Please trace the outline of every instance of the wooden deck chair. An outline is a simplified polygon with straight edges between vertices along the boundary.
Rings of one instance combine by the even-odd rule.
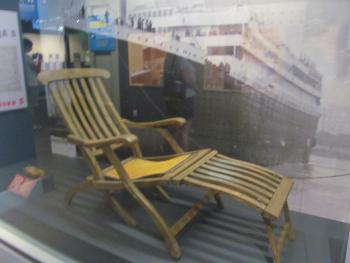
[[[191,221],[201,208],[213,197],[219,208],[224,208],[220,195],[223,194],[256,210],[261,214],[265,225],[270,248],[275,263],[280,262],[280,253],[286,238],[293,239],[293,231],[287,202],[287,198],[293,184],[292,180],[260,166],[230,158],[220,154],[216,150],[206,149],[190,152],[183,152],[181,148],[164,128],[171,125],[180,127],[186,123],[182,117],[147,123],[136,123],[122,119],[115,108],[105,90],[102,79],[111,77],[108,71],[97,69],[68,69],[41,73],[39,77],[42,83],[48,86],[57,107],[70,133],[68,140],[78,145],[90,167],[93,176],[88,176],[85,180],[73,186],[67,193],[65,197],[65,204],[70,204],[74,195],[79,192],[95,189],[105,191],[109,196],[114,209],[129,226],[136,226],[136,220],[125,210],[121,204],[112,194],[115,190],[126,189],[131,195],[150,216],[163,237],[171,255],[175,258],[180,258],[181,252],[176,237],[181,230]],[[200,200],[173,225],[169,226],[148,199],[139,189],[146,187],[156,187],[166,200],[168,196],[161,186],[172,183],[179,185],[185,184],[205,190],[205,196]],[[138,138],[129,132],[129,128],[149,128],[156,129],[170,144],[176,153],[171,156],[148,158],[143,158],[138,142]],[[278,219],[284,210],[285,222],[279,240],[275,238],[272,221]],[[121,161],[114,150],[119,147],[131,147],[133,156]],[[110,163],[110,167],[103,169],[97,158],[100,153],[104,155]]]

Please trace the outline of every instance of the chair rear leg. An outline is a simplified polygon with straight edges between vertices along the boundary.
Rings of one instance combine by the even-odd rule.
[[[224,204],[222,199],[219,193],[218,193],[214,195],[215,200],[218,208],[220,209],[224,209]]]
[[[171,232],[168,226],[165,221],[158,212],[155,208],[135,185],[131,184],[126,187],[135,200],[139,203],[152,219],[165,241],[167,247],[172,257],[176,258],[180,258],[181,256],[181,251],[178,243],[175,237]]]
[[[290,211],[288,205],[288,203],[287,200],[283,208],[284,210],[285,221],[288,226],[288,229],[287,236],[290,241],[294,240],[295,236],[294,235],[293,226],[291,220]]]
[[[273,226],[270,219],[269,219],[264,216],[263,215],[263,219],[265,226],[266,231],[272,256],[273,256],[273,262],[276,263],[281,263],[280,258],[280,252],[278,248],[275,236],[273,229]]]

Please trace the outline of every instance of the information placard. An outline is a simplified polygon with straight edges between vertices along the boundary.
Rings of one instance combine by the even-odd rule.
[[[20,18],[24,20],[34,20],[38,19],[38,12],[37,5],[37,1],[31,0],[21,0],[19,1],[20,11]]]
[[[89,46],[91,51],[96,52],[110,52],[115,50],[116,48],[115,30],[115,26],[107,15],[101,15],[99,16],[92,16],[88,17],[88,32],[90,33],[89,42]]]
[[[21,37],[19,31],[18,12],[10,11],[0,10],[0,56],[1,60],[0,67],[0,112],[19,109],[27,107],[27,103],[25,83],[24,75],[23,60],[21,49]]]

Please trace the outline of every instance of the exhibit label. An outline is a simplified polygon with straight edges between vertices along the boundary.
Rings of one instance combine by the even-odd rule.
[[[0,10],[0,55],[1,59],[0,68],[0,112],[19,109],[27,107],[27,102],[22,54],[21,47],[21,36],[19,30],[19,22],[17,12],[11,11]]]

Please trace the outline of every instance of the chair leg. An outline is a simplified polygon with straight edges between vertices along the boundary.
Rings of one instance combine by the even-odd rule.
[[[109,193],[108,192],[108,197],[113,210],[121,217],[128,226],[135,227],[137,226],[137,223],[135,219],[130,215],[116,198]]]
[[[77,193],[89,190],[93,188],[93,186],[91,182],[87,180],[80,182],[72,186],[65,195],[64,200],[64,204],[66,207],[70,205],[72,201],[72,200]]]
[[[270,219],[269,219],[264,216],[263,215],[263,219],[265,226],[266,230],[270,248],[273,258],[273,262],[276,263],[280,263],[280,252],[278,249],[276,240],[275,235],[273,231],[273,227]]]
[[[164,220],[155,208],[135,185],[131,184],[127,186],[127,189],[133,197],[143,208],[149,215],[151,217],[164,239],[167,247],[172,257],[176,258],[180,258],[181,256],[181,251],[178,243],[175,237],[171,232],[168,226]]]
[[[294,235],[293,226],[291,220],[290,211],[288,206],[288,202],[286,200],[286,202],[283,209],[284,209],[284,211],[285,221],[288,226],[288,229],[287,236],[290,241],[294,240],[295,236]]]
[[[175,237],[176,236],[171,233],[170,229],[164,220],[155,208],[129,178],[126,172],[120,162],[120,161],[111,148],[106,146],[107,147],[103,147],[103,151],[110,162],[113,165],[120,176],[126,189],[132,196],[142,207],[152,219],[165,241],[167,247],[172,257],[176,258],[180,258],[181,252],[179,245]]]
[[[224,204],[222,199],[220,195],[220,193],[219,195],[218,193],[214,195],[215,200],[218,208],[220,209],[224,209]]]

